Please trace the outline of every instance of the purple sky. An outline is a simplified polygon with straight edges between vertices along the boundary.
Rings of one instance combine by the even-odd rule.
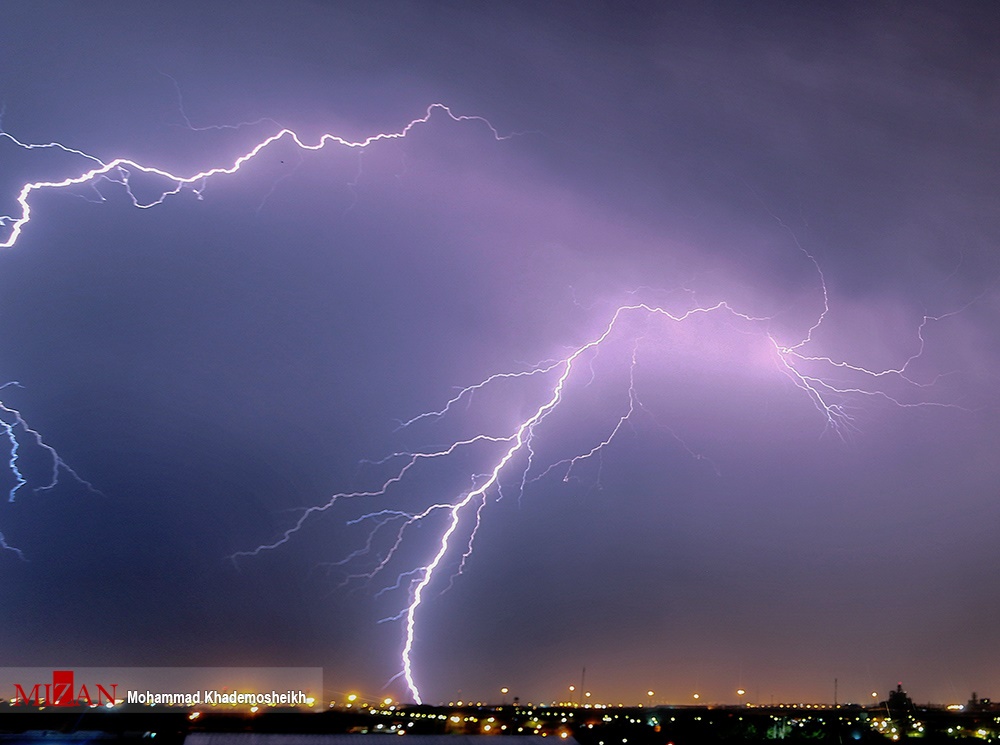
[[[902,681],[916,701],[1000,697],[997,551],[1000,432],[997,416],[999,217],[1000,11],[991,3],[621,3],[169,3],[162,6],[44,2],[6,11],[0,34],[2,129],[25,143],[60,142],[106,161],[122,156],[184,175],[231,161],[283,126],[312,142],[327,131],[352,140],[402,128],[436,101],[493,123],[455,122],[439,111],[404,140],[311,153],[279,142],[232,177],[218,177],[143,211],[114,183],[34,194],[31,220],[14,246],[0,252],[0,382],[19,381],[1,394],[100,495],[69,479],[41,492],[51,460],[17,429],[25,486],[0,507],[0,532],[30,560],[0,550],[0,666],[323,665],[330,690],[408,697],[398,673],[403,630],[393,621],[414,586],[379,594],[400,572],[431,560],[445,520],[437,515],[408,531],[388,569],[368,583],[348,576],[370,570],[392,545],[392,523],[375,535],[370,554],[342,562],[365,545],[365,526],[348,522],[373,509],[417,511],[468,492],[497,459],[495,446],[424,464],[382,500],[347,500],[307,523],[288,545],[231,563],[226,556],[278,540],[304,507],[325,503],[333,493],[376,488],[402,463],[370,464],[396,452],[438,450],[477,433],[508,434],[545,400],[546,378],[508,380],[463,399],[448,416],[397,431],[398,422],[441,407],[464,386],[565,356],[603,331],[618,306],[643,302],[677,313],[725,302],[757,323],[720,313],[675,323],[637,313],[575,371],[559,409],[536,430],[528,486],[518,495],[524,459],[489,492],[475,551],[447,592],[464,533],[420,607],[413,659],[424,700],[497,699],[502,684],[524,700],[562,699],[584,666],[596,700],[684,702],[736,700],[827,700],[866,701]],[[773,347],[803,340],[824,309],[821,279],[829,292],[829,312],[801,353],[877,370],[897,368],[926,345],[904,380],[800,361],[801,370],[854,393],[830,396],[854,425],[838,437],[808,394],[781,371]],[[54,150],[26,151],[0,140],[0,214],[15,215],[21,184],[79,174],[94,163]],[[531,479],[604,441],[627,409],[632,352],[639,409],[596,458]],[[135,177],[133,193],[150,199],[169,185]]]

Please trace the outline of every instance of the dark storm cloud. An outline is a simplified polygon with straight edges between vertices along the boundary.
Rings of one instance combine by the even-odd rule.
[[[234,567],[223,557],[279,536],[293,518],[285,509],[322,502],[330,492],[372,486],[382,471],[357,462],[407,447],[437,447],[480,426],[508,426],[527,410],[532,389],[485,394],[452,419],[394,434],[396,421],[439,406],[461,385],[562,353],[594,335],[618,304],[643,299],[678,307],[726,299],[753,314],[774,316],[767,329],[785,343],[801,339],[823,307],[818,274],[802,249],[817,258],[830,288],[830,312],[808,351],[875,367],[898,366],[919,349],[922,316],[962,312],[925,326],[926,354],[908,369],[929,391],[893,386],[904,403],[928,399],[967,408],[897,408],[879,397],[852,401],[858,431],[840,442],[805,396],[774,369],[760,326],[715,320],[645,327],[636,380],[648,411],[567,484],[553,477],[491,506],[464,576],[424,608],[415,656],[428,700],[491,696],[504,683],[525,698],[556,698],[585,665],[596,696],[635,702],[651,687],[668,700],[730,700],[738,684],[766,699],[825,699],[836,676],[843,696],[860,698],[902,679],[919,699],[955,699],[1000,686],[981,649],[996,643],[993,535],[997,525],[996,310],[998,63],[996,10],[988,4],[844,5],[819,9],[794,3],[598,4],[228,4],[145,8],[43,3],[11,13],[2,32],[4,128],[27,141],[59,140],[106,158],[121,154],[183,170],[233,158],[275,125],[193,132],[183,127],[271,118],[312,138],[327,130],[358,137],[403,124],[437,100],[523,135],[497,143],[484,126],[435,118],[411,138],[354,155],[277,149],[238,177],[209,182],[202,201],[185,194],[152,211],[134,211],[117,187],[104,185],[105,203],[44,194],[21,241],[1,257],[0,378],[26,385],[4,393],[104,496],[68,484],[53,493],[25,493],[1,511],[0,529],[33,560],[1,555],[0,618],[10,637],[7,665],[324,664],[333,685],[375,691],[398,669],[399,627],[374,622],[399,610],[398,598],[375,596],[379,583],[341,588],[338,562],[365,542],[334,513],[309,524],[297,542]],[[553,418],[538,453],[555,461],[591,447],[621,413],[630,344],[623,340],[597,358],[595,384],[573,386],[574,408]],[[29,156],[3,145],[0,202],[7,213],[20,182],[79,164],[51,153]],[[483,464],[466,462],[415,484],[401,502],[455,494]],[[406,549],[426,561],[422,542]]]

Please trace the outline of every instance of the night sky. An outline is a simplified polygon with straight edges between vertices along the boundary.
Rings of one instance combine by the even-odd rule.
[[[202,181],[150,209],[137,209],[121,184],[105,181],[31,195],[32,217],[13,247],[0,251],[0,382],[7,426],[17,411],[93,490],[61,469],[59,486],[44,490],[53,459],[17,424],[18,466],[28,482],[0,504],[0,533],[25,555],[0,550],[0,666],[324,666],[328,692],[412,698],[399,678],[403,630],[397,620],[418,575],[396,576],[431,561],[447,521],[440,510],[409,529],[382,573],[365,580],[392,546],[400,519],[351,520],[382,510],[413,512],[460,498],[483,481],[504,448],[483,442],[419,464],[381,498],[344,499],[310,518],[286,544],[255,556],[227,557],[278,541],[307,507],[326,504],[333,494],[376,489],[407,461],[392,453],[437,451],[480,433],[507,437],[545,401],[554,376],[509,377],[461,398],[446,416],[399,423],[444,406],[463,386],[564,358],[605,331],[618,306],[645,303],[676,314],[723,303],[749,319],[724,310],[680,321],[631,312],[597,351],[580,358],[557,410],[534,430],[528,482],[524,449],[488,493],[474,550],[453,582],[476,508],[472,505],[418,612],[413,661],[424,700],[499,699],[501,685],[525,701],[564,699],[586,666],[587,686],[600,701],[718,701],[818,701],[864,701],[902,682],[916,701],[963,702],[972,694],[999,697],[1000,378],[1000,207],[1000,10],[994,3],[882,1],[861,3],[325,2],[28,3],[5,7],[0,32],[1,128],[24,144],[58,142],[107,162],[119,156],[184,175],[227,164],[285,126],[312,144],[326,131],[353,140],[400,130],[437,102],[473,119],[455,122],[438,108],[403,139],[309,153],[283,139],[234,174]],[[80,175],[96,162],[54,148],[26,150],[0,140],[0,214],[16,216],[23,183]],[[805,340],[798,353],[876,371],[905,368],[906,378],[799,359],[839,412],[835,427],[774,351]],[[136,174],[130,190],[146,203],[174,185]],[[599,455],[547,470],[610,439]],[[2,495],[15,486],[14,472],[2,470]]]

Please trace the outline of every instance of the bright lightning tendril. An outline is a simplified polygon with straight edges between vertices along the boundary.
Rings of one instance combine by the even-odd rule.
[[[444,521],[435,546],[423,564],[405,570],[379,593],[406,589],[407,601],[392,619],[403,623],[401,673],[415,702],[422,702],[413,662],[418,616],[433,581],[449,560],[458,564],[450,579],[460,574],[472,550],[488,499],[501,499],[505,483],[522,492],[527,484],[557,473],[566,481],[580,463],[599,456],[638,413],[646,411],[637,393],[635,377],[641,339],[656,332],[657,324],[684,324],[697,316],[718,317],[758,339],[775,366],[815,408],[828,430],[843,439],[854,429],[849,403],[873,397],[899,407],[952,405],[894,394],[887,382],[916,391],[934,384],[915,380],[908,370],[924,352],[926,326],[956,313],[924,317],[916,330],[914,353],[895,368],[877,370],[805,351],[830,310],[825,278],[815,258],[792,237],[797,248],[814,268],[822,294],[822,309],[801,339],[781,341],[770,331],[770,318],[742,312],[725,301],[673,311],[656,304],[637,302],[618,306],[598,333],[557,359],[516,371],[497,373],[462,389],[441,407],[401,422],[400,429],[448,416],[461,403],[468,404],[474,395],[507,383],[537,385],[542,391],[525,417],[502,433],[477,433],[438,449],[397,452],[372,465],[400,464],[377,488],[336,494],[323,503],[303,509],[295,522],[274,541],[233,555],[232,559],[257,555],[284,545],[313,518],[346,501],[359,500],[363,503],[403,491],[423,464],[448,459],[470,449],[492,449],[484,471],[472,474],[472,487],[448,499],[442,499],[417,510],[376,509],[352,519],[346,524],[370,526],[364,545],[337,563],[342,567],[363,556],[375,555],[374,567],[366,573],[349,575],[346,580],[375,577],[387,570],[403,546],[409,528],[433,519]],[[234,173],[275,142],[287,139],[303,150],[314,151],[332,145],[361,151],[383,140],[402,139],[438,111],[457,122],[476,122],[485,126],[496,140],[506,139],[483,117],[457,115],[439,103],[398,130],[353,141],[328,133],[311,145],[287,128],[264,139],[228,165],[219,165],[184,175],[122,157],[106,160],[59,143],[28,144],[3,131],[0,136],[22,149],[56,148],[89,164],[84,172],[58,180],[26,182],[18,192],[16,214],[0,217],[0,227],[7,230],[0,247],[13,247],[32,220],[31,201],[36,193],[107,181],[122,185],[135,207],[150,208],[187,189],[199,195],[204,183],[212,177]],[[541,466],[533,443],[545,430],[546,421],[565,403],[574,382],[585,387],[591,381],[575,381],[579,369],[593,373],[594,360],[601,349],[622,338],[631,345],[626,407],[594,444],[575,455]],[[9,499],[27,482],[17,464],[23,435],[28,435],[51,455],[52,480],[38,489],[53,488],[62,469],[78,477],[14,409],[0,405],[0,428],[10,442],[8,467],[16,482]],[[134,171],[163,178],[172,186],[148,202],[136,198],[128,181]],[[388,529],[387,549],[378,554],[375,548],[376,535]],[[671,432],[689,454],[700,457]]]
[[[333,145],[361,151],[377,142],[405,138],[413,128],[428,122],[435,111],[441,111],[456,122],[476,121],[486,126],[497,140],[505,139],[483,117],[458,115],[442,104],[433,104],[427,108],[424,115],[411,121],[398,131],[381,133],[359,140],[349,140],[333,134],[324,134],[313,144],[305,142],[293,130],[285,128],[266,138],[228,165],[214,167],[191,174],[176,174],[162,168],[143,164],[128,158],[106,160],[58,142],[40,143],[23,142],[8,132],[0,130],[0,138],[24,150],[57,150],[84,160],[89,167],[81,173],[60,179],[31,181],[22,185],[16,199],[17,211],[9,215],[0,215],[0,248],[12,248],[32,219],[31,200],[36,194],[86,185],[96,188],[102,181],[121,185],[134,206],[143,209],[154,207],[187,188],[200,197],[203,184],[215,176],[233,174],[271,145],[283,140],[289,140],[303,150],[314,151]],[[9,442],[7,469],[14,482],[8,493],[9,502],[14,502],[18,492],[30,482],[19,465],[23,445],[22,438],[26,437],[50,456],[51,476],[49,481],[32,489],[39,491],[52,489],[58,484],[60,472],[66,472],[90,491],[98,491],[68,466],[53,448],[44,442],[40,434],[29,426],[18,410],[8,407],[0,400],[0,431]],[[138,198],[130,186],[130,178],[135,171],[160,178],[172,185],[153,199],[145,201]],[[6,541],[0,532],[0,548],[12,551],[23,559],[24,554]],[[189,129],[215,129],[193,127],[180,105],[182,115]],[[0,390],[20,384],[12,381],[0,386]],[[249,124],[258,124],[268,120],[260,120]]]

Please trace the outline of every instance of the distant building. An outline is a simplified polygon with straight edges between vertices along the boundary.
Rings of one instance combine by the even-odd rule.
[[[971,697],[966,707],[967,710],[973,712],[992,712],[1000,710],[1000,704],[992,702],[990,698],[978,698],[976,692],[973,692]]]
[[[902,688],[902,684],[900,682],[894,691],[890,691],[886,704],[887,708],[892,711],[907,711],[913,709],[913,702]]]

